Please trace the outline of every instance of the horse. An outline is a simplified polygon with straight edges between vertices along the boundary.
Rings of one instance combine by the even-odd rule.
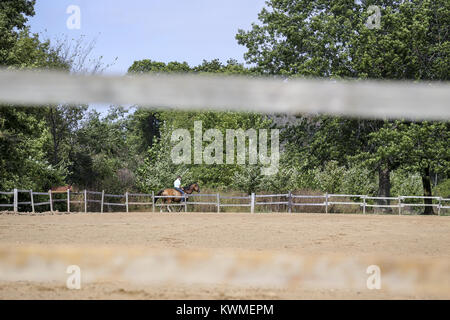
[[[188,200],[188,198],[183,198],[181,193],[177,190],[174,188],[167,188],[158,192],[157,196],[164,196],[168,198],[161,198],[164,205],[167,205],[167,208],[169,212],[171,212],[170,205],[172,203],[181,203],[182,199]],[[195,191],[199,193],[200,193],[200,188],[198,184],[199,183],[193,183],[181,188],[187,194],[191,194]],[[159,198],[156,198],[155,203],[156,203]],[[161,206],[160,212],[162,212],[162,208]],[[173,198],[168,196],[174,196]]]
[[[53,193],[62,193],[67,192],[67,190],[73,191],[73,189],[72,185],[69,185],[65,186],[61,186],[55,187],[51,187],[50,191]]]

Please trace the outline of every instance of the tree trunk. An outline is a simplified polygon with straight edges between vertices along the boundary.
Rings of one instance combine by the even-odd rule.
[[[52,137],[53,143],[53,165],[57,165],[58,163],[58,150],[57,131],[56,127],[54,111],[53,107],[50,107],[50,113],[49,117],[50,121],[50,129]]]
[[[379,176],[379,183],[378,196],[381,197],[390,197],[390,191],[391,187],[390,180],[390,170],[387,166],[386,168],[380,168],[378,172]],[[376,208],[376,212],[386,213],[390,213],[392,212],[392,208],[386,207],[384,208]],[[388,199],[378,199],[377,202],[378,205],[390,205],[390,200]]]
[[[422,177],[423,189],[424,193],[424,197],[431,197],[432,195],[431,180],[430,173],[430,169],[428,166],[423,172]],[[426,215],[430,215],[434,214],[433,207],[431,206],[426,206],[425,205],[423,214]],[[424,199],[424,204],[427,205],[432,205],[432,199]]]

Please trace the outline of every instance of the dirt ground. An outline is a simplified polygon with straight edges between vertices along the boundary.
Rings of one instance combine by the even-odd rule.
[[[331,214],[302,214],[174,213],[110,213],[106,214],[90,213],[27,216],[23,215],[0,215],[0,244],[15,247],[32,244],[48,245],[141,246],[153,248],[206,249],[262,250],[278,251],[306,255],[344,254],[349,256],[386,255],[397,257],[413,257],[450,259],[450,218],[433,216],[359,215]],[[68,290],[63,283],[21,281],[17,282],[0,282],[0,299],[7,299],[281,299],[394,299],[398,298],[415,299],[450,298],[450,287],[447,294],[423,295],[415,293],[394,295],[378,290],[366,290],[362,291],[325,289],[315,290],[297,288],[293,290],[281,289],[246,288],[227,286],[175,286],[145,287],[116,282],[85,284],[81,290]]]

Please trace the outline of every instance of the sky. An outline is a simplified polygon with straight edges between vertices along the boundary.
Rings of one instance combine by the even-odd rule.
[[[204,59],[209,60],[217,58],[224,62],[231,57],[243,63],[243,58],[246,48],[237,44],[235,37],[238,29],[249,30],[252,22],[257,22],[257,16],[264,5],[264,0],[137,0],[120,1],[111,0],[37,0],[35,8],[36,15],[28,20],[32,32],[41,34],[42,38],[56,39],[60,38],[76,39],[83,35],[89,41],[97,38],[96,46],[91,56],[96,57],[104,56],[102,61],[107,64],[117,60],[105,73],[124,74],[135,60],[148,59],[165,62],[174,61],[187,62],[191,65],[199,65]],[[67,21],[74,23],[73,17],[74,11],[66,12],[70,5],[78,6],[80,13],[80,29],[68,29]]]

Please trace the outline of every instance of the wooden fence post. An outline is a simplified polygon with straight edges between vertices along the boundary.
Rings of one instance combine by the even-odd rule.
[[[325,208],[326,206],[325,210],[326,208],[326,213],[328,213],[328,193],[326,193],[325,196]]]
[[[155,204],[154,191],[152,191],[152,212],[155,212]]]
[[[70,189],[67,189],[67,213],[70,213]]]
[[[251,193],[251,204],[250,202],[251,208],[251,213],[254,213],[255,205],[255,193]]]
[[[184,207],[186,213],[187,211],[187,198],[186,193],[184,193],[182,201],[183,199],[184,201]]]
[[[103,213],[104,209],[104,190],[102,190],[101,203],[101,213]]]
[[[51,190],[48,191],[49,195],[50,211],[51,212],[53,212],[53,203],[52,194]]]
[[[290,190],[288,193],[288,213],[291,213],[292,211],[292,194]]]
[[[402,212],[402,197],[400,196],[398,196],[399,213],[400,216]]]
[[[87,191],[85,188],[84,193],[84,210],[86,214],[87,212],[87,202],[88,204],[87,199]]]
[[[128,196],[128,192],[126,192],[125,195],[126,212],[128,213],[129,211]]]
[[[221,194],[217,193],[217,205],[216,203],[217,209],[217,213],[221,212],[220,211],[220,195]]]
[[[13,194],[13,208],[14,212],[18,212],[18,190],[15,188],[14,187]]]
[[[34,199],[33,195],[33,191],[31,189],[30,192],[30,197],[31,201],[32,213],[35,213]]]

